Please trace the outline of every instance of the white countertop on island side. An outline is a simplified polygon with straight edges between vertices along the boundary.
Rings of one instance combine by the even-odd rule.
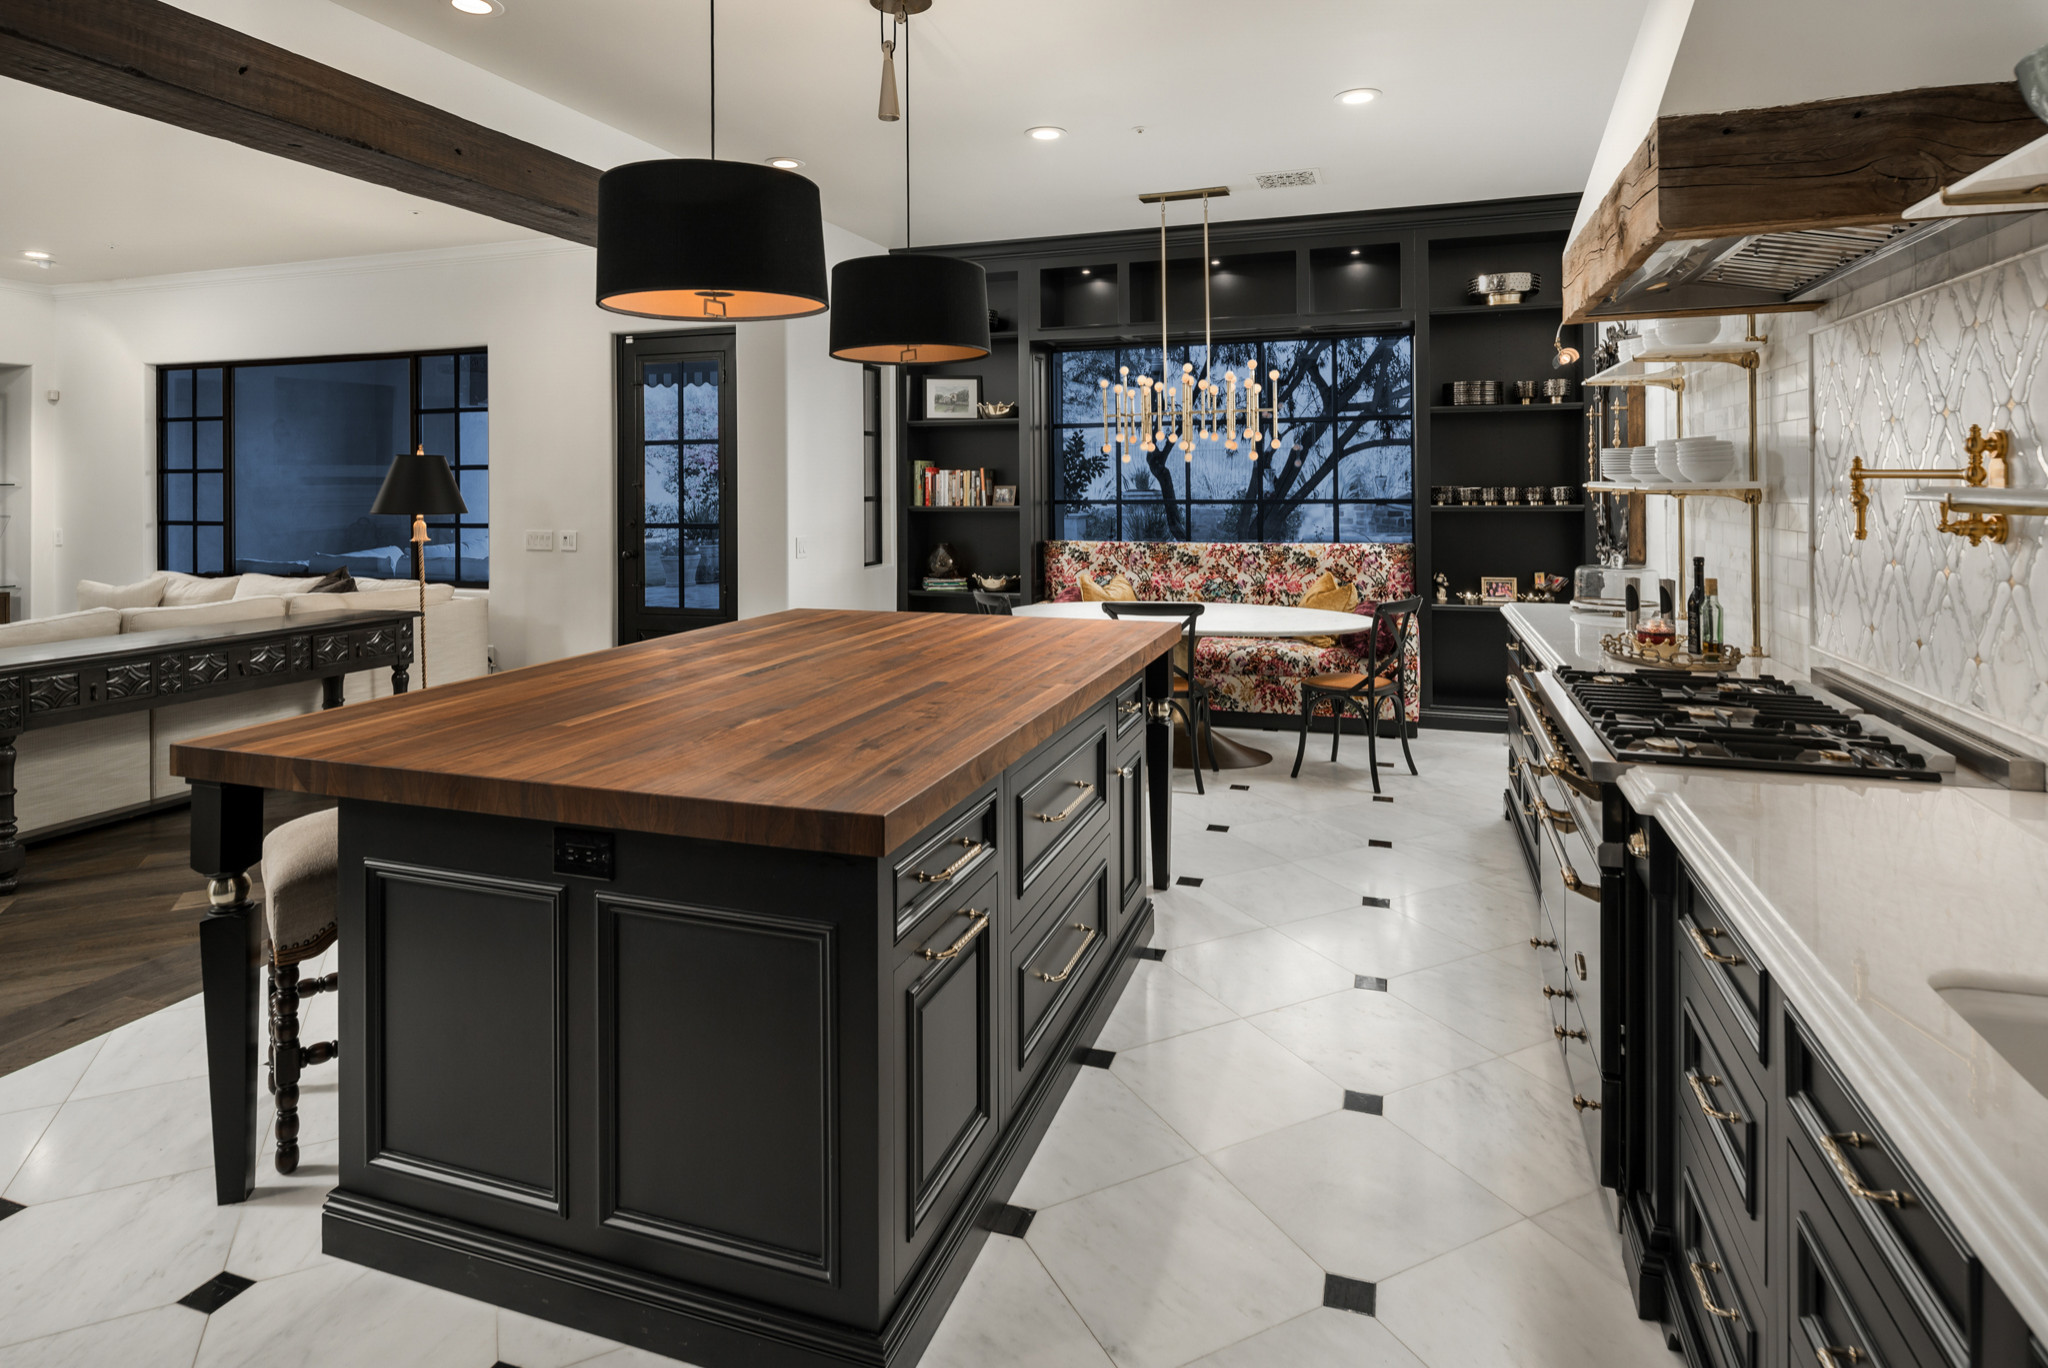
[[[2048,1102],[1927,984],[1930,974],[1957,968],[2048,980],[2048,795],[1989,788],[1634,767],[1619,782],[1634,809],[1655,818],[1778,986],[2036,1334],[2048,1335]]]

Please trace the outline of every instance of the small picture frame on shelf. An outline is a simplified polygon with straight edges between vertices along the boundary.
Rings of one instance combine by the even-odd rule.
[[[1002,507],[1015,507],[1017,502],[1017,486],[996,485],[991,487],[991,506]]]
[[[924,392],[923,417],[929,420],[974,420],[981,397],[981,380],[979,376],[928,376],[923,377]]]
[[[1517,578],[1512,576],[1481,576],[1480,581],[1480,590],[1481,602],[1489,604],[1515,602],[1517,597]]]

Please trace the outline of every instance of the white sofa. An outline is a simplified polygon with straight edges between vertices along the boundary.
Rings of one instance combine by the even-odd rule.
[[[168,772],[169,746],[178,741],[318,710],[322,693],[318,684],[303,682],[24,733],[17,739],[16,810],[21,837],[27,839],[175,800],[186,794],[186,783]],[[307,592],[321,577],[294,579],[257,575],[205,578],[165,572],[127,586],[80,581],[80,611],[0,625],[0,648],[184,627],[208,627],[274,619],[280,624],[354,610],[418,608],[418,586],[407,580],[358,580],[355,593]],[[416,644],[410,685],[420,686],[419,636],[424,633],[431,685],[447,684],[488,672],[488,597],[485,591],[456,591],[446,584],[428,585],[425,622],[415,622]],[[347,704],[392,693],[388,668],[349,675],[343,687]]]

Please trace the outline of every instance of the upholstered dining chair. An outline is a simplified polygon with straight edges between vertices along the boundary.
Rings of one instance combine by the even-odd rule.
[[[972,591],[977,613],[991,615],[1012,616],[1011,601],[1008,595],[976,589]]]
[[[1178,618],[1181,622],[1183,642],[1172,661],[1173,695],[1168,704],[1179,712],[1188,734],[1191,760],[1198,793],[1206,792],[1201,771],[1203,752],[1207,752],[1211,772],[1220,772],[1213,747],[1209,690],[1196,682],[1192,674],[1196,648],[1195,624],[1205,608],[1201,602],[1136,602],[1111,600],[1102,602],[1103,611],[1112,618],[1139,617]]]
[[[324,953],[337,937],[338,810],[331,808],[285,822],[264,837],[261,866],[265,920],[264,960],[268,968],[270,1063],[268,1085],[276,1104],[274,1165],[279,1174],[291,1174],[299,1163],[299,1081],[303,1068],[336,1058],[339,1042],[329,1041],[302,1046],[299,1041],[299,1006],[304,997],[337,990],[337,973],[301,981],[299,965]]]
[[[1300,737],[1291,777],[1299,777],[1312,718],[1325,702],[1331,706],[1333,723],[1331,762],[1336,762],[1346,706],[1356,708],[1364,721],[1374,793],[1380,792],[1376,754],[1377,722],[1380,702],[1392,699],[1402,752],[1412,775],[1419,773],[1410,753],[1405,708],[1407,672],[1407,642],[1420,607],[1420,597],[1383,602],[1375,608],[1364,671],[1310,676],[1301,685]],[[1383,667],[1381,643],[1390,642],[1391,661]]]

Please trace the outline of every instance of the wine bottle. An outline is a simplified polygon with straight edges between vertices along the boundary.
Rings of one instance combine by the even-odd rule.
[[[1687,600],[1687,651],[1696,657],[1702,652],[1701,609],[1705,597],[1704,556],[1693,557],[1694,581],[1693,589]]]
[[[1717,578],[1707,578],[1704,582],[1704,597],[1701,607],[1701,633],[1703,655],[1710,660],[1718,660],[1722,657],[1725,641],[1725,625],[1724,610],[1717,594]]]

